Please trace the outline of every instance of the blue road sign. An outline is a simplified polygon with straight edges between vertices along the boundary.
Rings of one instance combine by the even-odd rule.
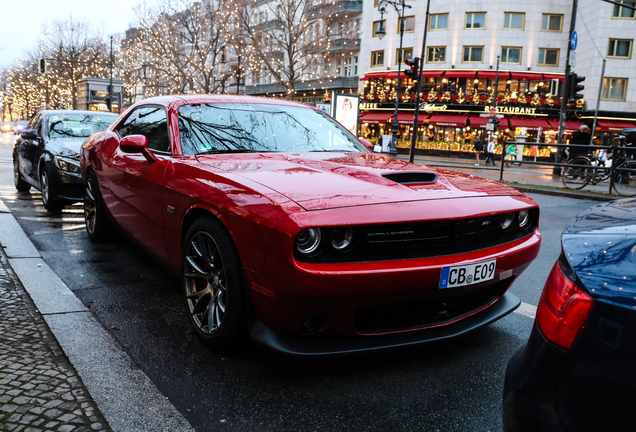
[[[571,41],[571,50],[576,50],[578,43],[578,35],[576,31],[573,31]]]

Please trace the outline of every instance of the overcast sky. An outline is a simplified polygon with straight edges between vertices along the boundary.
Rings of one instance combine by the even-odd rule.
[[[44,25],[55,20],[65,20],[71,17],[80,20],[87,19],[100,31],[107,36],[124,32],[135,20],[135,15],[133,9],[138,0],[2,0],[0,10],[2,17],[0,24],[0,68],[13,65],[14,61],[21,59],[26,51],[32,51],[36,49]]]

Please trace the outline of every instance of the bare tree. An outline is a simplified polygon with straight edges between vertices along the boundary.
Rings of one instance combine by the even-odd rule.
[[[298,81],[323,77],[327,74],[327,64],[326,57],[329,50],[329,39],[327,35],[327,27],[321,18],[320,10],[325,4],[324,0],[275,0],[270,1],[256,0],[236,0],[244,2],[237,6],[237,17],[241,32],[248,41],[250,69],[254,81],[258,82],[258,77],[270,75],[276,83],[286,88],[290,98],[295,92],[295,86]]]

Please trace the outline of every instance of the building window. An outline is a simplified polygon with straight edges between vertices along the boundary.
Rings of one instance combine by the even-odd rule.
[[[484,46],[464,46],[463,51],[463,57],[462,62],[467,63],[483,63],[483,56]]]
[[[445,58],[446,46],[441,46],[439,47],[427,47],[428,52],[427,57],[427,63],[442,63],[446,61]]]
[[[486,12],[467,12],[465,22],[465,29],[486,29]]]
[[[504,21],[503,30],[523,30],[525,22],[525,13],[520,13],[504,12]]]
[[[378,66],[383,66],[384,64],[384,50],[380,50],[382,51],[375,51],[371,53],[371,67]]]
[[[614,5],[613,13],[611,18],[626,19],[634,19],[636,15],[634,10],[618,5]],[[619,1],[617,2],[628,6],[636,7],[636,2],[632,1]]]
[[[603,83],[601,95],[601,100],[614,101],[624,101],[625,99],[628,81],[628,78],[604,78]]]
[[[413,48],[411,47],[409,48],[403,48],[402,50],[402,54],[401,61],[404,62],[404,60],[413,58]],[[396,53],[395,62],[396,66],[398,64],[400,60],[399,55],[399,49],[396,49]]]
[[[429,30],[448,30],[448,14],[431,14],[429,22]]]
[[[542,22],[541,31],[562,32],[562,27],[563,15],[543,14],[542,17]]]
[[[521,64],[521,60],[522,48],[520,47],[501,47],[501,63],[517,64]]]
[[[381,26],[383,27],[385,32],[386,32],[386,27],[385,29],[386,24],[386,20],[382,20],[380,21],[376,21],[373,23],[372,36],[373,37],[377,37],[376,34],[376,32],[380,30]]]
[[[560,50],[558,49],[543,48],[539,48],[538,63],[536,63],[540,66],[558,66],[559,62],[559,58]]]
[[[357,76],[358,74],[358,56],[354,56],[353,58],[354,66],[354,76]]]
[[[413,16],[408,16],[403,18],[404,21],[404,32],[413,32],[414,30],[415,24],[414,26],[415,21],[415,17]],[[399,35],[400,31],[400,22],[402,18],[398,18],[397,32]]]
[[[633,40],[623,39],[609,39],[608,51],[607,55],[608,57],[629,59],[631,55]]]

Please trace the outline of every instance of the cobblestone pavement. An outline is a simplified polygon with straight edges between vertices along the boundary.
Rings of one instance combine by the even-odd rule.
[[[78,376],[49,330],[43,318],[38,312],[10,266],[5,253],[0,246],[0,432],[50,432],[111,431]]]

